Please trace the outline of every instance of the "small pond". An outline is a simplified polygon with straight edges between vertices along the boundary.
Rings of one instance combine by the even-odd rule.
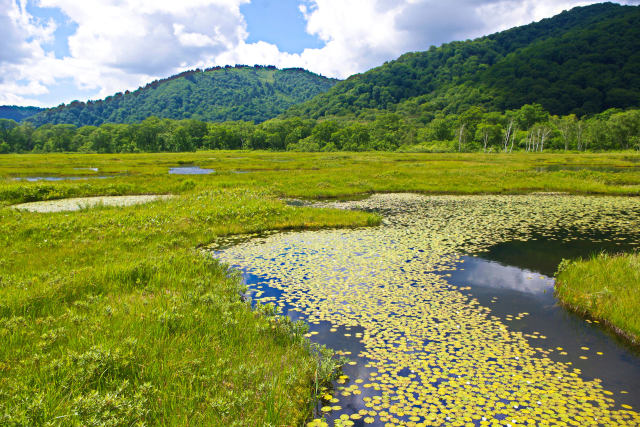
[[[241,270],[255,302],[277,304],[287,316],[310,323],[310,340],[326,345],[352,360],[318,405],[317,416],[333,424],[374,425],[417,423],[437,425],[459,422],[482,425],[483,421],[522,425],[526,420],[563,419],[598,425],[640,424],[640,357],[600,326],[561,309],[553,295],[553,274],[562,257],[586,256],[602,250],[613,252],[637,248],[640,226],[640,200],[630,198],[551,196],[425,196],[390,194],[352,202],[327,203],[322,206],[375,210],[385,215],[384,225],[375,228],[283,233],[254,238],[214,253],[216,257]]]
[[[196,166],[183,166],[181,167],[174,167],[169,169],[169,174],[178,175],[206,175],[211,174],[216,172],[212,169],[207,169]]]

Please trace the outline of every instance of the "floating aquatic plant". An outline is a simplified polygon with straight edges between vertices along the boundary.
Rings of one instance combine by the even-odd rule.
[[[547,229],[550,236],[555,230],[570,228],[585,231],[596,228],[606,231],[611,238],[640,229],[640,203],[633,199],[556,196],[454,196],[376,195],[365,201],[329,204],[335,207],[380,210],[386,214],[385,226],[360,230],[338,230],[280,234],[248,241],[217,254],[219,258],[264,279],[258,284],[282,290],[282,298],[265,297],[270,301],[301,311],[309,323],[329,322],[335,332],[340,327],[361,327],[364,331],[355,337],[365,346],[357,358],[369,374],[361,378],[338,377],[336,392],[326,395],[320,411],[337,425],[352,425],[361,418],[366,423],[421,425],[484,425],[555,421],[605,425],[640,423],[640,415],[627,406],[619,407],[600,381],[582,378],[580,370],[548,358],[550,351],[534,348],[523,334],[510,331],[504,322],[463,292],[468,288],[452,286],[440,272],[456,268],[463,254],[481,252],[494,244],[514,239],[533,239],[534,230]],[[339,402],[360,395],[364,411],[355,413]],[[506,320],[525,318],[529,313],[519,313]],[[546,337],[537,333],[530,337],[543,341]],[[320,418],[309,425],[325,425]]]

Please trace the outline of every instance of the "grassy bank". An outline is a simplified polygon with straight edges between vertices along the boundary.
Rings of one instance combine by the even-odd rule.
[[[78,425],[132,425],[138,422],[178,425],[295,425],[307,416],[318,367],[317,360],[304,342],[302,329],[284,322],[274,323],[256,314],[239,299],[239,280],[220,265],[194,249],[223,235],[305,227],[367,225],[377,220],[369,214],[291,208],[263,193],[232,189],[191,192],[171,200],[124,208],[100,208],[71,213],[37,214],[0,210],[0,342],[0,425],[37,425],[47,422]]]
[[[556,295],[567,307],[579,313],[604,322],[619,334],[635,344],[640,344],[640,318],[637,314],[640,307],[640,253],[614,255],[602,254],[586,260],[565,261],[560,267],[556,283]]]
[[[631,195],[640,194],[639,155],[631,153],[592,155],[452,155],[356,153],[303,154],[254,152],[202,152],[177,154],[109,155],[0,155],[0,393],[0,425],[78,424],[126,424],[295,425],[307,416],[315,378],[323,373],[297,326],[269,320],[238,300],[239,279],[195,249],[225,236],[269,230],[374,225],[380,220],[372,214],[286,206],[279,197],[346,197],[374,192],[409,191],[432,193],[523,193],[536,191]],[[8,204],[86,195],[174,194],[172,199],[126,208],[100,207],[76,212],[43,214],[13,211]],[[177,176],[167,174],[169,166],[196,165],[217,170],[213,175]],[[26,182],[15,177],[109,177],[100,179]]]

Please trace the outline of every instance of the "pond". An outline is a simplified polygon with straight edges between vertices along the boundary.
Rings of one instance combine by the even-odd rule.
[[[333,207],[375,210],[384,214],[383,225],[377,228],[284,233],[255,238],[215,253],[216,257],[242,270],[253,299],[262,303],[273,302],[282,308],[284,314],[310,323],[310,339],[334,349],[352,360],[318,406],[318,418],[346,425],[383,425],[387,423],[464,424],[521,424],[528,420],[574,420],[588,424],[636,424],[640,423],[640,358],[597,324],[580,318],[559,307],[553,295],[553,272],[562,257],[590,254],[601,249],[612,251],[637,247],[640,224],[640,200],[627,198],[552,196],[428,196],[394,194],[374,196],[362,201],[324,204]]]
[[[216,172],[212,169],[204,169],[197,166],[185,166],[183,167],[174,167],[169,169],[169,174],[180,175],[206,175],[211,174]]]

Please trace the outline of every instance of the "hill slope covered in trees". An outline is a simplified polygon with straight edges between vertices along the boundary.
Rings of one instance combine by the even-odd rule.
[[[601,112],[609,108],[624,108],[640,105],[640,7],[604,3],[566,11],[552,18],[470,41],[448,43],[424,52],[410,53],[363,74],[353,76],[308,102],[292,107],[286,115],[316,118],[326,116],[356,116],[368,110],[405,111],[415,116],[425,114],[428,122],[435,112],[460,113],[475,105],[496,111],[519,108],[525,104],[537,103],[553,114],[575,114],[579,116]]]
[[[39,112],[43,111],[43,109],[38,107],[31,107],[9,106],[0,106],[0,119],[6,119],[13,120],[17,122],[20,122],[31,117]]]
[[[174,119],[192,119],[215,122],[242,120],[256,122],[261,122],[279,115],[292,105],[308,100],[332,87],[337,81],[300,69],[289,69],[279,70],[274,67],[260,67],[237,66],[223,68],[219,67],[185,72],[160,81],[155,81],[133,92],[119,93],[102,100],[83,102],[75,101],[69,104],[46,110],[30,119],[36,126],[48,124],[100,125],[104,123],[137,123],[151,116]]]

